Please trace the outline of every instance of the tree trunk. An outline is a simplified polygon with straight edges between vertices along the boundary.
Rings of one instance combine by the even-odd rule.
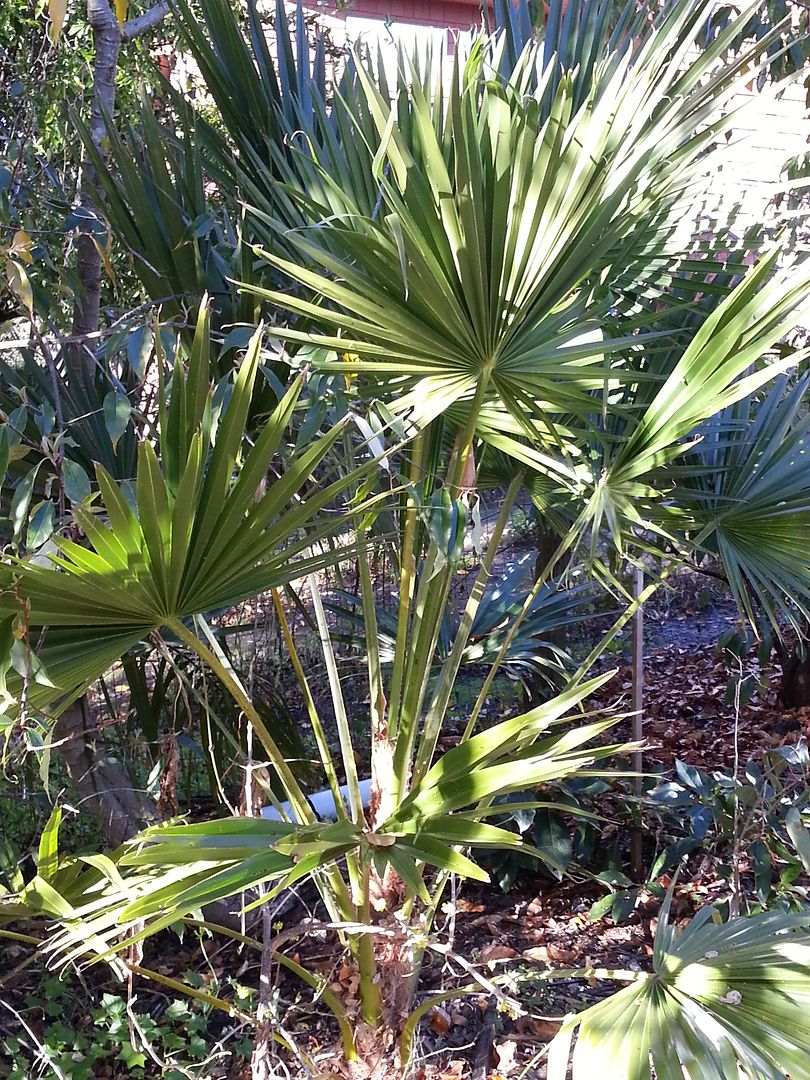
[[[83,213],[77,245],[76,269],[80,287],[74,299],[72,334],[74,340],[68,353],[68,362],[73,373],[83,373],[86,378],[93,378],[95,339],[90,336],[97,334],[99,327],[102,261],[95,232],[98,220],[94,197],[95,170],[90,162],[85,160],[80,185],[80,205]],[[87,0],[87,17],[93,31],[94,51],[92,107],[89,131],[94,144],[101,150],[106,129],[105,116],[112,116],[115,104],[115,81],[122,38],[121,28],[108,0]]]
[[[91,162],[85,160],[80,183],[80,206],[82,210],[82,220],[78,237],[76,270],[80,288],[74,300],[72,331],[73,342],[68,352],[68,360],[71,370],[92,379],[94,373],[94,352],[100,319],[102,259],[96,241],[103,242],[103,237],[97,236],[99,219],[94,197],[95,171]],[[170,10],[169,0],[163,0],[140,15],[126,22],[122,29],[108,0],[87,0],[87,17],[93,31],[94,51],[92,102],[89,130],[93,142],[102,154],[106,130],[105,118],[114,116],[118,61],[122,42],[128,42],[148,32],[160,23]]]
[[[782,646],[776,646],[782,671],[782,683],[779,695],[781,703],[788,709],[810,706],[810,648],[805,644],[803,650],[798,643],[792,650]]]
[[[116,847],[136,833],[147,821],[156,819],[157,813],[154,801],[133,787],[131,779],[116,762],[98,749],[94,739],[88,738],[85,699],[82,698],[67,709],[58,720],[54,732],[54,746],[64,762],[81,808],[88,810],[99,823],[103,831],[105,843],[111,847]]]
[[[80,799],[85,800],[101,823],[107,843],[114,847],[136,833],[145,820],[157,816],[154,801],[133,790],[129,777],[110,759],[98,757],[92,744],[85,741],[85,712],[83,699],[65,712],[56,725],[55,740]],[[82,219],[77,244],[76,270],[80,286],[74,297],[71,343],[66,351],[69,373],[91,386],[95,371],[95,352],[100,324],[100,306],[102,261],[95,230],[99,220],[94,199],[95,171],[91,162],[85,160],[79,185]],[[105,117],[113,117],[115,105],[115,81],[122,41],[129,41],[155,27],[169,11],[169,2],[165,0],[124,24],[123,31],[108,0],[87,0],[87,16],[93,32],[94,46],[92,105],[89,129],[92,140],[101,153],[106,132]]]

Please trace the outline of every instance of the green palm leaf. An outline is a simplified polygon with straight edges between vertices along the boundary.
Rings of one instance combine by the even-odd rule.
[[[259,882],[275,882],[269,896],[314,871],[324,871],[347,854],[367,864],[371,859],[382,873],[389,864],[418,896],[426,900],[424,866],[486,881],[489,876],[461,850],[482,847],[516,847],[548,862],[550,856],[525,844],[521,836],[480,820],[501,815],[503,807],[491,802],[497,796],[575,774],[623,749],[593,742],[616,720],[611,718],[557,732],[554,728],[570,724],[581,701],[607,679],[606,675],[569,689],[528,713],[497,725],[440,756],[419,784],[373,834],[362,821],[299,823],[239,817],[193,824],[164,824],[147,829],[117,853],[114,874],[100,874],[96,866],[77,875],[74,862],[55,873],[44,891],[39,880],[23,897],[58,919],[61,927],[48,946],[61,963],[92,951],[102,955],[155,932],[202,905],[232,896]],[[466,815],[453,812],[464,807],[474,808]]]
[[[808,1012],[810,1005],[810,916],[775,912],[718,925],[711,921],[712,908],[704,908],[680,934],[667,924],[668,900],[658,923],[652,974],[640,973],[627,988],[568,1020],[552,1043],[549,1058],[548,1080],[565,1080],[572,1036],[577,1031],[570,1075],[576,1080],[592,1076],[595,1069],[608,1080],[678,1080],[699,1077],[709,1080],[737,1080],[742,1074],[754,1080],[782,1080],[807,1076]]]
[[[701,440],[684,460],[683,475],[676,488],[677,501],[705,537],[702,548],[718,556],[741,611],[754,623],[759,607],[779,632],[781,618],[798,626],[800,619],[810,617],[810,460],[809,421],[806,398],[809,380],[806,375],[789,388],[787,376],[777,380],[764,395],[726,408],[701,429]]]
[[[150,298],[161,303],[165,318],[180,318],[190,306],[193,312],[206,292],[214,298],[216,326],[232,323],[244,315],[230,280],[245,270],[235,229],[226,212],[214,204],[206,190],[209,175],[187,103],[180,107],[186,129],[181,139],[157,121],[153,102],[144,95],[138,115],[139,126],[120,130],[107,119],[107,154],[103,157],[82,121],[74,116],[75,126],[94,168],[103,196],[105,212],[117,238],[132,255],[132,268]]]
[[[261,209],[277,240],[298,253],[297,260],[266,253],[269,263],[304,289],[290,293],[247,285],[249,290],[300,317],[299,325],[276,330],[280,338],[328,350],[317,363],[326,370],[357,374],[361,388],[423,425],[441,414],[464,426],[472,414],[478,436],[573,490],[600,486],[578,463],[581,445],[600,431],[597,415],[620,389],[671,375],[634,362],[641,348],[651,357],[655,333],[645,329],[649,314],[626,314],[619,334],[605,332],[616,289],[662,293],[662,274],[670,283],[680,243],[673,230],[707,165],[706,150],[734,118],[721,110],[744,67],[757,64],[757,49],[722,70],[715,68],[718,41],[692,61],[686,59],[708,13],[704,5],[670,5],[631,59],[622,34],[601,65],[566,69],[537,45],[528,45],[519,66],[537,75],[531,87],[518,74],[506,85],[493,78],[484,48],[442,88],[425,92],[418,68],[411,68],[412,89],[391,104],[371,66],[357,59],[351,111],[363,155],[368,117],[374,120],[379,205],[371,216],[359,209],[343,214],[324,204],[315,227],[288,229],[282,214]],[[711,319],[636,428],[630,444],[611,467],[613,492],[628,505],[639,497],[632,479],[660,464],[689,427],[725,404],[740,372],[779,337],[807,286],[806,273],[774,288],[787,294],[769,319],[752,280],[723,311],[723,335],[714,335]],[[675,380],[687,377],[692,410],[675,399]],[[770,258],[752,275],[761,285],[772,267]],[[733,320],[737,320],[759,331],[747,338]]]
[[[76,694],[122,653],[150,632],[165,626],[179,633],[183,619],[225,607],[321,567],[334,557],[312,552],[313,544],[341,527],[339,516],[323,522],[318,513],[334,504],[362,470],[321,485],[304,499],[299,495],[344,428],[341,423],[312,443],[257,497],[281,444],[302,386],[297,380],[268,419],[252,447],[243,455],[244,427],[259,364],[262,330],[256,332],[234,382],[230,402],[213,437],[209,364],[209,312],[203,305],[187,372],[180,361],[175,364],[169,405],[162,394],[159,424],[161,461],[151,441],[139,446],[134,505],[103,467],[96,468],[100,499],[76,509],[76,519],[87,539],[87,546],[63,538],[49,561],[20,561],[4,565],[0,611],[17,617],[23,610],[30,634],[48,628],[38,658],[50,680],[41,677],[36,686],[37,702]]]

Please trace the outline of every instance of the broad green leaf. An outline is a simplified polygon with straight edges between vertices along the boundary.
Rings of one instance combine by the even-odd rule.
[[[152,334],[149,326],[143,325],[131,331],[126,340],[126,351],[128,362],[140,380],[144,378],[149,357],[153,344]]]
[[[79,504],[89,498],[91,492],[90,481],[84,469],[77,463],[67,457],[62,463],[62,478],[65,495],[72,504]]]
[[[568,829],[559,814],[553,812],[546,809],[539,809],[536,813],[532,831],[534,845],[551,864],[557,867],[560,875],[567,869],[572,857],[572,842]]]
[[[55,523],[55,512],[54,505],[49,499],[39,505],[30,516],[27,532],[27,547],[34,549],[41,547],[53,534]]]
[[[27,273],[22,264],[17,259],[7,259],[6,264],[6,278],[9,288],[19,299],[29,314],[33,314],[34,308],[33,290]]]
[[[115,447],[127,429],[132,411],[131,403],[126,395],[118,391],[111,391],[104,397],[103,408],[104,422],[114,447]]]
[[[10,516],[13,532],[13,542],[15,547],[20,545],[27,520],[35,482],[42,462],[39,461],[27,471],[18,483],[11,501]]]
[[[37,863],[37,872],[40,878],[47,882],[51,882],[55,875],[58,867],[58,836],[62,815],[61,807],[54,807],[42,833],[40,839]]]
[[[52,433],[55,422],[55,414],[54,410],[48,402],[43,402],[36,410],[34,416],[38,427],[42,435],[46,437]]]
[[[10,459],[11,442],[9,436],[9,429],[7,425],[3,425],[0,429],[0,483],[5,484],[7,471]]]
[[[791,807],[785,818],[785,826],[806,871],[810,873],[810,833],[803,823],[800,811],[795,807]]]

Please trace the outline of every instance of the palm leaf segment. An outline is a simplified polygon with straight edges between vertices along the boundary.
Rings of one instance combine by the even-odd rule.
[[[276,0],[274,13],[275,51],[268,46],[265,12],[255,0],[247,0],[247,33],[229,0],[208,0],[196,13],[185,0],[178,0],[174,9],[185,44],[200,69],[209,95],[219,111],[220,127],[198,114],[194,119],[196,133],[205,145],[209,164],[223,190],[263,209],[271,208],[293,228],[313,219],[302,214],[301,200],[329,208],[332,213],[358,212],[371,214],[377,196],[373,173],[375,129],[370,117],[363,133],[371,148],[358,145],[349,112],[357,84],[354,61],[348,57],[332,100],[327,90],[326,41],[316,30],[311,48],[302,4],[296,6],[293,38],[288,23],[288,5]],[[318,146],[319,161],[327,166],[325,174],[316,169],[306,153],[299,152],[301,147]],[[256,218],[249,224],[263,234],[261,222]],[[297,192],[298,202],[284,189],[288,184]],[[176,103],[183,110],[182,97]]]
[[[88,547],[63,538],[49,563],[22,561],[3,566],[0,611],[10,617],[22,617],[33,639],[45,627],[44,647],[38,649],[31,700],[35,705],[76,696],[122,654],[154,630],[258,594],[323,565],[324,557],[305,552],[338,525],[333,519],[325,524],[318,517],[356,477],[343,477],[300,499],[299,494],[342,430],[341,424],[313,443],[257,498],[281,443],[302,385],[298,381],[279,404],[242,460],[244,427],[259,364],[262,331],[257,331],[233,383],[229,404],[214,430],[209,370],[209,313],[203,305],[186,374],[180,359],[175,365],[168,407],[163,394],[159,417],[160,457],[149,440],[140,444],[133,505],[103,467],[96,467],[100,501],[76,509],[76,520],[88,539]]]
[[[623,518],[641,526],[645,501],[669,490],[674,482],[666,467],[688,450],[704,420],[749,397],[805,356],[802,351],[769,363],[760,362],[776,343],[795,327],[810,290],[810,272],[805,264],[774,273],[778,252],[773,250],[761,259],[713,312],[706,318],[651,401],[642,396],[643,410],[637,419],[631,415],[623,437],[605,452],[600,475],[594,477],[593,520],[603,514],[614,521]],[[677,525],[679,510],[667,522],[668,506],[661,503],[653,513],[666,524]]]
[[[797,1078],[807,1076],[808,1012],[810,1005],[810,917],[776,912],[717,925],[711,921],[712,907],[704,908],[681,933],[667,925],[668,901],[660,916],[651,974],[641,973],[629,987],[567,1021],[551,1046],[548,1080],[583,1080],[597,1072],[607,1080],[680,1080],[699,1077],[703,1080],[736,1080],[743,1075],[755,1080],[785,1080],[786,1075]],[[572,1073],[568,1073],[569,1050],[574,1030],[578,1029]]]
[[[206,186],[213,171],[210,152],[206,158],[197,136],[194,119],[187,102],[180,100],[174,103],[186,129],[182,139],[158,122],[152,101],[144,93],[136,121],[121,129],[108,117],[106,155],[102,155],[79,117],[73,119],[94,169],[104,198],[105,213],[118,239],[133,253],[132,268],[150,298],[160,302],[165,319],[177,317],[191,305],[194,310],[205,292],[215,298],[214,317],[216,328],[253,316],[251,310],[242,310],[231,279],[250,271],[238,231],[228,213],[229,205],[214,207]],[[222,176],[214,175],[221,187]]]
[[[544,678],[553,686],[558,684],[570,658],[553,639],[554,631],[573,625],[590,617],[597,592],[589,582],[565,588],[558,583],[550,583],[537,594],[502,660],[505,669],[521,680]],[[473,665],[492,663],[497,655],[511,621],[521,609],[528,588],[527,581],[535,562],[535,555],[530,553],[515,560],[500,579],[493,580],[484,593],[469,632],[469,643],[462,654],[462,663]],[[364,649],[364,622],[361,599],[348,592],[338,592],[323,605],[349,627],[344,639]],[[377,622],[381,664],[387,665],[393,662],[396,649],[396,618],[378,606],[374,611]],[[442,619],[437,658],[441,661],[448,656],[459,627],[459,617],[447,610]]]

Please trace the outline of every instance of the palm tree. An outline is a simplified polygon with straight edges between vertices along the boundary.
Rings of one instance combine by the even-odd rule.
[[[606,676],[585,681],[588,665],[633,610],[632,604],[563,692],[521,716],[484,728],[479,723],[483,701],[523,616],[509,628],[456,747],[442,751],[439,738],[507,518],[526,475],[573,519],[524,606],[525,613],[564,552],[581,545],[596,574],[609,577],[596,540],[603,534],[634,559],[647,550],[664,559],[663,578],[685,554],[716,547],[762,568],[757,582],[777,606],[788,586],[803,604],[810,588],[810,540],[794,530],[798,550],[786,560],[782,522],[764,514],[743,523],[747,544],[728,545],[730,516],[695,498],[675,500],[700,425],[747,400],[797,362],[771,354],[808,298],[810,274],[804,266],[776,270],[778,251],[769,252],[684,333],[670,326],[690,305],[667,290],[681,268],[702,272],[681,248],[677,219],[700,185],[711,146],[734,120],[724,109],[742,72],[748,80],[774,37],[718,66],[756,6],[747,9],[695,57],[708,9],[698,0],[657,9],[629,5],[607,41],[603,36],[608,4],[593,2],[554,41],[531,43],[508,64],[505,37],[480,42],[448,77],[404,57],[395,93],[369,60],[355,55],[333,113],[311,100],[313,137],[281,154],[272,132],[254,131],[258,117],[230,107],[226,122],[244,138],[232,173],[243,183],[272,248],[264,257],[286,289],[248,282],[245,290],[293,316],[272,329],[288,346],[289,365],[312,365],[345,386],[353,409],[378,401],[388,430],[357,441],[344,421],[298,454],[254,502],[294,410],[301,380],[293,385],[243,458],[245,426],[262,339],[254,337],[220,426],[213,433],[205,309],[187,374],[178,362],[153,435],[139,450],[136,508],[103,470],[98,471],[99,504],[76,512],[88,545],[64,541],[49,565],[26,560],[6,566],[2,609],[45,638],[39,659],[50,680],[27,681],[30,705],[63,707],[132,643],[167,630],[207,663],[253,724],[287,798],[276,820],[239,819],[151,828],[120,854],[116,865],[70,866],[34,880],[22,898],[62,923],[50,949],[62,962],[92,950],[102,956],[209,902],[269,882],[265,900],[304,877],[311,877],[357,965],[363,1024],[354,1036],[342,1006],[332,998],[347,1054],[385,1068],[394,1038],[407,1058],[420,960],[449,874],[486,879],[467,848],[527,845],[487,819],[498,814],[496,799],[582,772],[595,773],[621,749],[596,741],[615,719],[590,719],[580,706]],[[323,718],[278,601],[276,607],[338,820],[319,820],[209,627],[209,613],[307,574],[333,715]],[[364,806],[349,713],[316,574],[335,555],[317,552],[318,541],[337,537],[357,563],[366,639],[371,745],[371,799]],[[517,464],[450,648],[440,655],[442,626],[463,544],[477,463],[497,452]],[[392,456],[399,580],[392,663],[383,670],[368,547]],[[266,65],[228,71],[181,4],[189,38],[219,99],[242,77],[256,91],[269,77]],[[767,1012],[790,1063],[796,1048],[789,1010],[780,1011],[772,985],[786,971],[804,988],[792,955],[762,976],[767,990],[747,1018],[749,1036]],[[747,1036],[713,1067],[723,1077],[750,1053]],[[627,1077],[649,1074],[649,1053],[630,1064],[612,1043]],[[308,487],[309,476],[329,460],[334,481]],[[632,992],[658,1002],[663,978]],[[341,186],[329,171],[337,160],[351,182]],[[285,115],[272,93],[270,124]],[[600,1024],[583,1021],[582,1047]],[[772,918],[763,935],[788,926]],[[734,1025],[715,1008],[712,1022]]]

